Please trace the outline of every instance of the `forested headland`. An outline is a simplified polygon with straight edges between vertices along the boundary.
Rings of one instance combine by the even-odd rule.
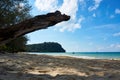
[[[65,52],[65,48],[64,50],[61,45],[59,43],[53,42],[45,42],[43,43],[35,44],[27,45],[26,48],[27,46],[27,51],[30,52]]]

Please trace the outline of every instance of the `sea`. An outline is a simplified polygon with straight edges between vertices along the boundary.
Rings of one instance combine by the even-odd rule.
[[[65,56],[74,57],[86,59],[111,59],[120,60],[120,52],[70,52],[60,53],[56,53],[52,52],[51,54],[51,52],[45,53],[34,52],[30,52],[28,53],[33,54],[46,55],[59,56]]]

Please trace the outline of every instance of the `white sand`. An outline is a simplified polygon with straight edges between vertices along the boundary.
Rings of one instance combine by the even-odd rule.
[[[120,60],[107,60],[89,59],[83,59],[70,57],[64,56],[52,56],[42,55],[28,54],[20,53],[18,54],[0,54],[0,80],[120,80]]]

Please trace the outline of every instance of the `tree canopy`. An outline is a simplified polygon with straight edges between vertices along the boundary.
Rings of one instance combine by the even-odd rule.
[[[26,0],[0,0],[0,29],[4,29],[9,27],[9,26],[17,24],[24,20],[28,19],[29,17],[30,19],[30,14],[29,12],[31,8],[32,7],[28,5],[28,1]],[[25,47],[27,39],[25,36],[21,36],[21,37],[15,39],[9,42],[8,43],[1,46],[0,45],[0,50],[3,50],[1,49],[8,51],[13,51],[11,52],[18,51],[24,51],[25,49]],[[5,35],[6,37],[10,35]]]
[[[30,7],[27,0],[0,0],[0,28],[4,28],[9,26],[12,25],[16,24],[26,19],[30,18],[30,13],[29,12],[31,8],[31,5]]]

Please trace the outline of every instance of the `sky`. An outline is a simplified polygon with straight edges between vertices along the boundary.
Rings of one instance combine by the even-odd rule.
[[[61,13],[66,14],[71,16],[71,18],[69,21],[63,22],[60,23],[47,29],[44,29],[40,30],[27,34],[29,40],[27,44],[35,44],[45,42],[57,42],[61,44],[64,49],[68,52],[99,52],[97,51],[104,52],[119,52],[120,50],[120,0],[29,0],[29,3],[32,7],[30,14],[33,16],[39,15],[46,14],[50,12],[54,12],[57,10],[61,11]]]

